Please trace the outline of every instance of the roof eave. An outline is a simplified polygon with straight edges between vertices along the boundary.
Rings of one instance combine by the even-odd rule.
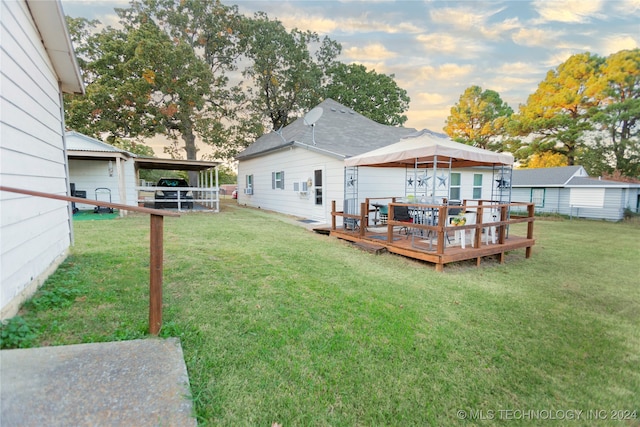
[[[35,24],[39,32],[44,46],[59,80],[61,90],[66,93],[84,94],[85,90],[80,70],[67,27],[64,14],[60,0],[49,1],[35,0],[27,0],[27,4]]]

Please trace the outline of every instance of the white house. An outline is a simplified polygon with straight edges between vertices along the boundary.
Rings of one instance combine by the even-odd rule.
[[[640,208],[640,184],[612,181],[589,177],[585,169],[581,166],[568,166],[564,167],[544,168],[514,170],[512,180],[512,200],[522,202],[533,202],[537,213],[555,213],[577,217],[617,221],[623,219],[625,208],[637,213]]]
[[[60,1],[17,0],[0,2],[2,33],[0,40],[0,70],[2,83],[0,87],[1,112],[0,121],[0,177],[2,186],[32,190],[65,196],[69,191],[62,97],[62,93],[83,93],[84,89],[80,72],[66,26]],[[2,191],[0,197],[1,266],[0,271],[0,318],[13,317],[20,305],[66,257],[71,241],[71,214],[69,204],[62,201],[28,196]]]
[[[345,176],[344,159],[398,141],[402,136],[416,132],[411,128],[386,126],[371,120],[331,99],[321,102],[312,112],[321,115],[312,124],[301,117],[280,131],[263,135],[236,157],[238,161],[238,203],[310,219],[326,224],[331,222],[331,201],[335,200],[341,210],[344,197]],[[369,181],[366,174],[376,174],[378,184],[374,190],[382,196],[404,193],[403,180],[392,179],[399,172],[390,170],[379,170],[364,168],[359,171],[361,182]],[[358,177],[347,177],[347,181]]]
[[[137,181],[135,163],[135,155],[93,138],[73,131],[66,132],[67,152],[69,167],[69,177],[72,188],[84,195],[89,199],[107,201],[109,196],[113,202],[133,206],[138,206],[138,197],[136,189]],[[78,204],[78,209],[93,209],[93,205],[86,205]]]
[[[496,171],[490,167],[458,167],[452,172],[449,167],[443,169],[429,185],[446,174],[445,186],[436,185],[430,192],[422,175],[416,173],[415,164],[398,167],[369,167],[345,168],[345,159],[352,158],[393,144],[408,136],[432,136],[439,141],[449,141],[445,135],[408,128],[386,126],[373,121],[328,98],[306,115],[307,119],[301,118],[281,130],[264,135],[238,155],[238,203],[314,220],[327,225],[331,222],[331,202],[336,200],[336,210],[343,210],[345,200],[355,200],[356,208],[367,198],[386,197],[403,197],[420,194],[458,199],[490,199],[494,194]],[[474,147],[464,146],[467,151]]]

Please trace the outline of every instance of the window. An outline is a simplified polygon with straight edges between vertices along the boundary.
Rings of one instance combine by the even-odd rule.
[[[451,173],[450,176],[450,190],[449,199],[452,200],[461,200],[460,193],[461,178],[461,174],[459,173]]]
[[[244,193],[250,195],[254,194],[253,193],[253,175],[246,175],[245,180],[245,189]]]
[[[278,172],[272,172],[272,189],[284,189],[284,171],[280,171]]]
[[[322,205],[323,203],[322,179],[322,170],[315,170],[314,172],[314,176],[315,198],[315,204],[318,205]]]
[[[534,203],[535,207],[544,207],[545,192],[545,188],[532,188],[531,191],[531,203]]]
[[[473,189],[473,199],[479,200],[482,199],[482,185],[483,175],[481,174],[474,174]]]

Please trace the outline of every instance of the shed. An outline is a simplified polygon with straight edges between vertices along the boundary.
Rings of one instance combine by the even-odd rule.
[[[17,0],[0,2],[0,15],[4,34],[0,39],[0,58],[2,114],[0,118],[0,176],[3,186],[22,188],[64,196],[69,192],[62,99],[62,93],[84,93],[84,88],[80,72],[72,46],[60,1]],[[1,191],[0,198],[1,267],[0,272],[0,317],[4,319],[15,315],[21,303],[33,293],[66,257],[72,240],[71,215],[68,203],[56,200],[39,198]]]
[[[66,135],[67,145],[67,155],[69,163],[69,176],[72,187],[76,193],[72,195],[96,199],[98,189],[108,189],[113,202],[137,207],[136,181],[136,172],[134,162],[136,155],[75,131],[67,131]],[[93,209],[93,206],[85,205],[78,205],[78,209]]]

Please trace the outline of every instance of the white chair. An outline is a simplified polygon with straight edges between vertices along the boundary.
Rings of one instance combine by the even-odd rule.
[[[487,209],[483,211],[483,224],[495,223],[500,221],[500,212],[496,209]],[[496,226],[489,226],[483,227],[485,238],[485,244],[489,244],[489,237],[491,237],[491,243],[494,244],[496,243]]]
[[[466,248],[466,230],[456,230],[454,238],[456,242],[460,240],[462,249]],[[476,212],[467,212],[464,214],[465,220],[465,225],[474,225],[476,222]],[[470,229],[471,241],[471,246],[474,247],[475,235],[475,229]]]

